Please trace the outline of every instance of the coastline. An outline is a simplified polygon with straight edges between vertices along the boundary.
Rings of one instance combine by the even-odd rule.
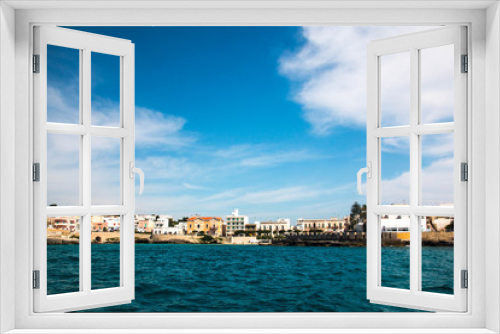
[[[341,233],[310,235],[297,235],[283,236],[271,239],[258,239],[255,237],[219,237],[199,236],[177,235],[152,235],[148,233],[135,233],[135,244],[211,244],[234,245],[265,246],[299,246],[338,247],[366,247],[366,234],[363,232],[343,232]],[[435,247],[444,246],[446,247],[453,246],[454,240],[454,232],[422,232],[422,245]],[[383,232],[381,236],[382,247],[404,247],[409,246],[410,237],[408,232]],[[47,245],[64,245],[79,244],[79,232],[73,232],[71,233],[58,233],[47,236]],[[92,244],[120,244],[120,232],[92,232]]]

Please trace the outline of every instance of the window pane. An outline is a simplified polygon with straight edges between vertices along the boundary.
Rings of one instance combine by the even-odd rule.
[[[92,113],[91,118],[92,125],[119,127],[120,125],[120,56],[109,55],[95,52],[92,52],[91,58],[92,86]]]
[[[454,217],[428,217],[422,217],[422,221],[426,223],[422,234],[422,291],[449,294],[454,295]]]
[[[92,289],[99,289],[116,287],[120,287],[120,228],[121,218],[118,214],[111,216],[92,216],[91,221],[91,237],[92,241],[91,250],[91,255]]]
[[[80,136],[74,135],[52,134],[47,134],[47,206],[75,206],[80,205]]]
[[[121,143],[121,138],[100,137],[94,136],[92,139],[92,166],[91,170],[92,174],[92,205],[119,205],[122,203],[121,198],[121,189],[120,185],[121,175],[120,157]]]
[[[47,45],[47,121],[49,122],[79,124],[80,120],[80,95],[79,91],[80,79],[80,63],[79,65],[80,50],[51,45]]]
[[[454,135],[452,134],[445,134],[427,135],[421,136],[422,168],[421,174],[422,180],[422,205],[441,206],[454,206],[454,189],[453,185],[454,175]]]
[[[80,217],[47,217],[47,295],[75,292],[80,291],[80,250],[79,243]]]
[[[437,47],[420,50],[421,78],[421,115],[423,124],[443,122],[453,122],[454,118],[454,46],[451,45]]]
[[[390,138],[381,138],[381,204],[386,205],[408,205],[410,193],[410,160],[409,137],[390,137]]]
[[[402,53],[380,56],[380,77],[381,123],[382,127],[409,125],[410,111],[410,52],[404,52]]]
[[[381,286],[404,289],[410,289],[410,217],[397,215],[385,215],[380,218],[381,226]]]

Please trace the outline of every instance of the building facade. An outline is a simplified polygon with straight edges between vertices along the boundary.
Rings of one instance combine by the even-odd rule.
[[[333,217],[329,219],[307,219],[301,218],[297,219],[297,225],[298,229],[304,232],[317,231],[326,232],[343,231],[344,229],[345,219],[333,218]]]
[[[257,222],[253,223],[249,223],[245,225],[245,232],[249,232],[251,235],[255,235],[255,234],[259,228],[259,225],[261,225]]]
[[[153,234],[174,235],[182,235],[186,234],[186,223],[180,223],[176,225],[171,226],[170,227],[168,219],[167,221],[163,219],[158,219],[156,222],[153,232]]]
[[[110,216],[106,217],[107,216],[103,217],[103,219],[106,224],[107,228],[109,232],[119,231],[120,229],[121,217],[119,216]]]
[[[258,230],[261,231],[265,231],[278,232],[282,231],[285,232],[291,229],[290,223],[290,219],[279,218],[277,221],[269,221],[255,222],[259,224]]]
[[[400,215],[383,215],[381,218],[381,228],[382,232],[410,232],[410,216]],[[426,217],[421,217],[420,221],[421,227],[421,231],[427,231],[426,222]]]
[[[153,220],[148,220],[139,220],[136,222],[135,229],[138,232],[152,233],[156,225],[156,222]]]
[[[226,226],[223,221],[221,217],[202,217],[196,216],[188,219],[187,224],[187,233],[190,234],[202,232],[205,234],[218,237],[222,236],[226,236]]]
[[[76,216],[74,217],[48,217],[47,220],[47,228],[72,232],[79,231],[80,229],[80,217]]]
[[[248,216],[240,215],[238,209],[235,209],[232,213],[231,215],[226,216],[226,220],[227,232],[228,235],[232,235],[237,231],[243,231],[245,230],[245,226],[249,223],[249,219]]]
[[[162,225],[159,227],[168,227],[173,221],[173,217],[168,215],[163,214],[159,215],[155,214],[135,214],[135,231],[143,233],[153,233],[157,227],[157,225]]]
[[[107,232],[107,224],[104,220],[104,217],[102,216],[92,216],[91,219],[91,231],[94,232],[102,232],[106,230]]]

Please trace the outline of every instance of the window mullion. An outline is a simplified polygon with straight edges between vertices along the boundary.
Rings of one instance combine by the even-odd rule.
[[[419,244],[420,232],[418,221],[418,217],[413,213],[413,209],[419,205],[420,190],[419,192],[420,167],[419,160],[420,162],[419,136],[414,132],[419,122],[419,57],[417,48],[412,48],[410,52],[410,139],[410,206],[411,210],[410,215],[410,291],[417,294],[420,284],[420,270],[421,248]]]
[[[91,214],[89,210],[82,220],[82,224],[80,233],[83,238],[80,243],[81,279],[83,283],[83,291],[90,293],[91,289]],[[91,51],[87,48],[83,50],[83,59],[81,69],[81,80],[82,122],[84,126],[90,128],[91,124]],[[82,173],[81,178],[83,203],[84,207],[90,208],[91,204],[91,135],[90,131],[83,135],[82,144]]]

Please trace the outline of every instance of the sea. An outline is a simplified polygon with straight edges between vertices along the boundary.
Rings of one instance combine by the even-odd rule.
[[[129,304],[86,310],[85,312],[263,312],[411,312],[416,310],[373,304],[366,298],[366,247],[270,246],[242,245],[150,244],[135,244],[135,299]],[[48,245],[48,279],[47,284],[48,294],[55,294],[79,291],[79,245]],[[453,247],[422,247],[422,290],[453,295]],[[120,286],[120,255],[119,244],[92,244],[92,290]],[[382,286],[409,289],[409,247],[383,247],[382,252]]]

